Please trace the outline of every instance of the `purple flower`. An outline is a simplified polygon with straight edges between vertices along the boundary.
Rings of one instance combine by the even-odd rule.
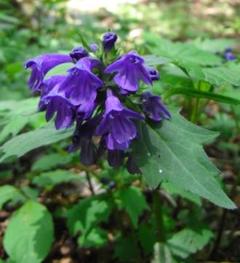
[[[165,105],[162,102],[160,97],[159,96],[155,96],[149,92],[144,92],[141,97],[143,110],[148,117],[152,120],[158,122],[164,119],[170,119],[171,117],[171,116]]]
[[[95,43],[91,43],[89,46],[90,50],[94,53],[98,51],[99,48],[97,44]]]
[[[62,75],[54,75],[56,76],[52,76],[44,80],[43,81],[41,87],[41,93],[42,97],[43,97],[49,93],[53,88],[55,88],[59,87],[59,86],[63,81],[64,79],[65,81],[66,76]]]
[[[96,162],[97,156],[97,150],[92,140],[97,124],[98,126],[99,118],[97,117],[94,118],[87,121],[82,124],[81,122],[77,122],[76,128],[72,139],[72,144],[69,149],[70,151],[74,151],[80,148],[81,150],[80,156],[80,160],[83,164],[88,165],[90,165]]]
[[[152,68],[148,68],[148,72],[152,81],[156,81],[160,79],[159,73],[156,69]]]
[[[151,86],[152,82],[147,68],[144,64],[144,59],[135,52],[131,51],[121,57],[116,61],[109,65],[105,70],[106,73],[110,73],[117,72],[117,73],[114,78],[115,83],[126,93],[126,91],[129,92],[134,92],[138,91],[139,83],[141,80],[145,83]]]
[[[233,52],[232,48],[226,48],[224,52],[224,57],[227,61],[231,61],[236,60],[236,57],[233,53]]]
[[[98,60],[88,57],[84,57],[77,62],[73,68],[68,71],[68,75],[65,80],[60,86],[59,90],[62,91],[71,102],[71,103],[75,105],[79,105],[88,103],[92,103],[95,99],[97,94],[97,89],[103,86],[103,82],[94,74],[90,71],[99,64]]]
[[[59,92],[58,88],[60,84],[61,83],[57,83],[49,92],[49,93],[41,97],[39,105],[39,110],[42,111],[46,111],[46,120],[48,121],[52,119],[55,115],[55,125],[56,129],[61,129],[70,127],[73,123],[75,118],[75,106],[71,104],[67,98],[66,98],[62,92]],[[61,75],[61,80],[64,81],[64,80]],[[60,81],[60,76],[59,79]]]
[[[81,46],[73,48],[70,54],[70,55],[74,62],[76,62],[80,59],[89,55],[87,50]]]
[[[140,120],[144,119],[143,116],[138,113],[123,107],[118,98],[113,95],[112,91],[108,90],[107,94],[107,98],[105,104],[105,111],[102,119],[96,131],[96,135],[104,135],[106,139],[106,143],[108,150],[124,150],[128,148],[130,143],[137,135],[137,131],[135,125],[131,119],[140,119]]]
[[[103,47],[105,51],[109,51],[113,48],[116,41],[117,41],[117,37],[118,38],[116,33],[112,32],[107,32],[103,35],[103,39],[102,41]]]
[[[36,91],[40,91],[41,85],[45,75],[53,68],[58,65],[64,63],[71,62],[72,60],[70,56],[69,55],[57,54],[44,54],[46,55],[41,55],[33,58],[29,60],[25,63],[25,68],[29,68],[32,70],[31,75],[28,81],[28,84],[31,90],[35,92]]]
[[[95,101],[88,101],[90,102],[86,102],[80,105],[77,109],[77,118],[80,120],[85,120],[91,117],[92,114],[95,109],[96,105]]]

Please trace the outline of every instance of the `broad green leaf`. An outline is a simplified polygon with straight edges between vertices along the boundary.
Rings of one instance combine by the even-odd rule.
[[[138,219],[139,217],[145,209],[148,209],[148,206],[146,202],[145,198],[143,194],[138,188],[131,186],[126,189],[122,189],[117,192],[116,194],[116,198],[118,198],[120,202],[120,206],[121,208],[126,210],[135,228],[138,224]]]
[[[22,195],[18,189],[13,186],[9,185],[5,185],[0,187],[0,210],[1,210],[4,204],[9,201],[22,200],[24,200],[24,196]]]
[[[192,63],[182,62],[178,64],[178,65],[183,67],[187,72],[190,77],[194,80],[203,80],[208,82],[213,85],[220,86],[227,85],[225,84],[230,84],[236,86],[240,86],[240,73],[239,75],[240,68],[238,65],[232,64],[226,64],[221,66],[215,67],[200,67],[199,65]]]
[[[21,130],[28,122],[29,121],[28,118],[25,117],[25,118],[19,116],[15,116],[17,117],[10,119],[6,126],[4,126],[0,133],[0,143],[4,141],[8,136],[14,136],[21,131]]]
[[[165,94],[165,98],[166,98],[170,96],[178,94],[182,94],[187,96],[192,97],[207,99],[217,101],[223,103],[235,105],[239,105],[240,104],[240,100],[236,98],[226,96],[218,94],[211,92],[202,91],[193,89],[185,88],[171,88],[173,89],[169,89]]]
[[[192,44],[198,48],[200,49],[214,53],[219,52],[223,52],[226,48],[233,47],[236,45],[236,40],[232,39],[208,39],[200,40],[202,39],[197,39],[191,42],[191,44]]]
[[[213,234],[210,230],[206,229],[202,229],[196,230],[186,228],[180,231],[173,235],[171,239],[168,240],[167,243],[173,254],[182,258],[186,258],[190,255],[200,250],[206,245],[207,245],[210,240],[213,236]]]
[[[101,197],[96,198],[98,197],[90,197],[86,199],[82,200],[80,200],[78,204],[75,205],[68,211],[67,216],[67,223],[69,230],[72,235],[77,235],[79,231],[80,231],[82,235],[87,236],[93,228],[95,228],[100,222],[104,221],[108,218],[110,210],[108,204],[105,200],[101,200]]]
[[[43,171],[50,170],[58,166],[62,166],[65,165],[71,161],[72,157],[72,156],[68,154],[66,155],[55,153],[51,153],[53,154],[47,154],[38,159],[33,165],[32,168],[33,171]]]
[[[0,162],[2,162],[8,158],[11,157],[20,157],[30,151],[40,147],[43,146],[54,143],[67,138],[71,136],[73,131],[73,129],[60,130],[56,130],[52,125],[45,126],[47,127],[37,129],[33,131],[27,132],[12,138],[11,140],[7,141],[4,145],[0,147],[0,153],[2,152],[3,153],[0,159]]]
[[[200,65],[219,65],[222,63],[222,59],[214,54],[210,52],[200,49],[191,44],[185,43],[174,43],[170,41],[157,36],[152,37],[151,33],[144,33],[144,37],[147,43],[150,47],[149,48],[153,54],[168,59],[174,63],[192,63]],[[151,35],[151,37],[148,36]]]
[[[173,184],[177,184],[182,189],[191,192],[209,200],[219,206],[232,209],[236,207],[234,203],[229,199],[222,189],[217,179],[219,172],[210,160],[209,160],[202,147],[202,143],[206,143],[211,141],[216,137],[216,133],[199,127],[187,121],[177,113],[172,113],[172,117],[170,121],[165,121],[160,125],[154,127],[143,125],[139,127],[139,140],[135,142],[134,149],[136,160],[140,168],[147,183],[152,187],[157,187],[161,181],[168,181]]]
[[[201,204],[201,200],[199,196],[188,191],[183,190],[183,189],[176,184],[173,184],[169,182],[163,182],[161,185],[161,187],[169,193],[174,195],[178,195],[181,196],[181,197],[191,201],[192,202],[200,206]]]
[[[32,181],[35,184],[39,186],[47,188],[51,188],[57,185],[58,184],[66,183],[68,182],[81,181],[82,179],[83,178],[79,175],[73,172],[64,170],[55,170],[57,171],[52,171],[43,173],[38,176],[34,177]]]
[[[13,215],[10,219],[9,223],[6,230],[4,238],[4,247],[11,260],[15,261],[18,263],[38,263],[42,262],[47,255],[51,247],[53,240],[53,224],[51,215],[46,208],[42,205],[33,201],[29,201],[24,205],[17,211]]]
[[[166,64],[170,62],[170,60],[164,57],[160,57],[153,55],[147,55],[143,56],[144,59],[146,64],[150,66],[153,66],[162,65]]]
[[[78,243],[80,247],[86,247],[84,248],[92,247],[97,248],[101,247],[107,243],[108,239],[107,232],[104,230],[97,227],[95,228],[93,228],[86,236],[84,235],[80,235],[80,237],[78,239]]]

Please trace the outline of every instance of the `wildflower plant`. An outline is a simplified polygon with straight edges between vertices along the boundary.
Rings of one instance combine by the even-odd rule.
[[[194,44],[184,43],[174,43],[155,36],[146,38],[146,49],[144,55],[132,50],[123,53],[119,47],[118,36],[113,32],[106,32],[100,41],[87,43],[82,38],[82,45],[74,47],[65,54],[42,54],[26,61],[25,67],[30,73],[28,84],[33,97],[20,101],[6,101],[0,104],[1,125],[5,125],[0,135],[0,140],[5,141],[0,148],[0,162],[13,170],[13,174],[17,179],[16,185],[8,184],[0,187],[0,208],[10,204],[17,210],[10,218],[3,237],[4,259],[8,257],[7,262],[30,263],[51,262],[53,255],[59,258],[59,253],[51,252],[52,247],[69,247],[76,258],[86,262],[94,258],[96,250],[100,252],[101,262],[159,262],[159,258],[167,258],[172,262],[188,262],[191,256],[203,248],[212,240],[214,228],[206,222],[209,217],[201,202],[203,198],[222,208],[233,209],[237,206],[226,194],[222,187],[220,172],[204,151],[203,145],[211,143],[216,137],[217,133],[198,126],[201,114],[208,120],[206,103],[211,100],[232,105],[240,105],[240,99],[217,93],[225,81],[227,87],[240,87],[238,58],[234,59],[232,51],[220,49],[218,53],[199,49]],[[146,55],[147,50],[152,51],[152,55]],[[214,206],[207,202],[207,209]],[[169,106],[173,101],[175,107]],[[239,130],[237,126],[236,139]]]
[[[134,162],[134,158],[132,155],[132,143],[139,138],[138,123],[143,123],[154,122],[158,123],[171,118],[171,115],[159,96],[156,96],[151,93],[151,87],[153,82],[159,80],[159,74],[157,69],[147,66],[143,58],[135,51],[131,51],[125,54],[114,56],[118,53],[115,43],[118,37],[114,32],[108,32],[103,35],[102,46],[98,48],[96,44],[92,44],[86,48],[82,46],[76,47],[68,54],[45,54],[31,59],[26,62],[26,68],[31,70],[31,75],[28,82],[32,92],[40,95],[39,106],[39,111],[44,111],[47,121],[54,119],[56,129],[65,129],[75,125],[75,130],[72,137],[72,145],[68,146],[70,151],[80,149],[80,159],[82,163],[88,165],[96,163],[101,156],[106,152],[109,165],[116,167],[121,165],[125,165],[130,173],[139,173],[140,170]],[[61,64],[69,62],[73,64],[64,75],[53,75],[47,78],[48,71]],[[149,87],[147,92],[142,92],[139,87],[143,84]],[[99,48],[98,55],[95,53]]]

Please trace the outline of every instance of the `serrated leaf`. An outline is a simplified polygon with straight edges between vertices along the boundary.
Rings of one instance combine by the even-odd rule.
[[[173,237],[167,241],[167,243],[173,254],[182,258],[186,258],[190,255],[202,249],[210,240],[213,236],[213,234],[210,230],[206,229],[201,229],[197,230],[189,229],[188,228],[180,231],[173,235]]]
[[[138,188],[131,186],[130,188],[124,189],[119,190],[116,194],[116,197],[119,199],[121,208],[126,210],[135,228],[138,224],[138,219],[139,217],[145,209],[148,209],[148,206],[146,202],[145,198],[143,194]]]
[[[231,209],[236,208],[235,204],[231,201],[223,191],[216,177],[220,173],[217,169],[210,161],[204,151],[201,144],[211,141],[217,134],[199,127],[189,122],[176,113],[172,113],[172,118],[168,121],[164,121],[162,125],[153,127],[149,126],[140,126],[139,131],[139,140],[135,143],[134,148],[135,157],[138,164],[141,169],[146,182],[152,187],[157,187],[161,181],[168,181],[179,186],[184,190],[191,192],[209,200],[217,205]]]
[[[214,54],[210,52],[200,49],[193,45],[188,43],[180,43],[178,42],[174,43],[170,41],[157,36],[154,36],[150,33],[144,33],[144,37],[147,43],[150,47],[149,49],[156,55],[170,60],[174,63],[192,63],[200,65],[219,65],[222,63],[222,59]]]
[[[24,200],[24,196],[22,195],[18,189],[13,186],[9,185],[5,185],[0,187],[0,210],[1,210],[4,204],[9,201]]]
[[[108,218],[110,210],[108,204],[105,200],[101,200],[101,199],[98,195],[98,198],[94,197],[90,197],[86,199],[79,201],[79,203],[75,205],[70,209],[69,210],[67,214],[67,223],[69,230],[72,235],[76,235],[80,232],[82,233],[81,234],[86,236],[89,232],[101,222],[106,220]]]
[[[33,201],[29,201],[24,205],[16,212],[12,216],[6,230],[4,238],[4,247],[11,260],[15,261],[18,263],[38,263],[42,262],[47,255],[49,251],[53,241],[53,224],[51,215],[46,208],[42,205]]]
[[[108,239],[108,233],[104,230],[97,227],[95,228],[94,228],[85,236],[86,235],[81,235],[78,239],[78,243],[80,247],[84,247],[87,248],[92,247],[97,248],[101,247],[107,243]]]
[[[20,157],[30,151],[40,147],[43,146],[54,143],[67,138],[71,136],[73,132],[73,129],[60,130],[56,130],[52,125],[45,126],[47,127],[36,129],[36,130],[24,133],[12,138],[11,140],[7,141],[4,145],[0,147],[0,153],[2,152],[3,153],[0,159],[0,162],[2,162],[8,158],[11,157]]]
[[[68,182],[81,181],[82,179],[79,175],[70,171],[60,170],[55,170],[57,171],[52,171],[43,173],[38,176],[34,177],[32,181],[35,184],[39,186],[47,188],[51,188],[57,185],[58,184],[66,183]]]

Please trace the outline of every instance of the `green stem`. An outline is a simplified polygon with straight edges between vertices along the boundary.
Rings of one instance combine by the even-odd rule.
[[[160,198],[158,190],[156,188],[153,193],[153,210],[156,222],[157,240],[159,242],[165,242],[166,239],[165,230],[163,216],[163,212]]]

